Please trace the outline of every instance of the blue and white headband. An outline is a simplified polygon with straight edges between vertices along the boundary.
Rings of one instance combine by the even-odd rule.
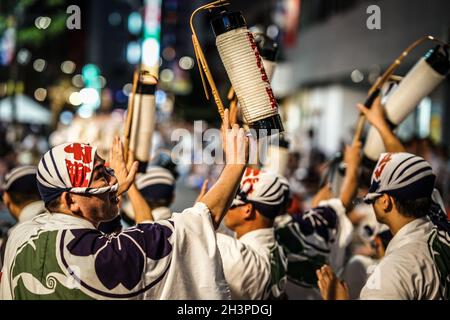
[[[20,166],[13,169],[5,175],[3,183],[0,187],[1,192],[2,191],[27,193],[36,189],[36,176],[37,168],[34,166]]]
[[[57,146],[48,151],[41,159],[38,166],[37,175],[37,180],[38,188],[42,199],[46,205],[64,192],[68,192],[80,194],[100,194],[117,191],[118,184],[111,186],[99,188],[93,188],[89,187],[91,180],[95,160],[96,148],[86,144],[78,143],[66,143]]]
[[[247,168],[242,179],[236,196],[232,204],[234,206],[239,206],[247,203],[251,203],[259,210],[261,214],[273,220],[278,215],[284,213],[283,211],[288,203],[290,191],[288,181],[281,175],[274,173],[255,169]]]
[[[435,178],[432,168],[428,162],[419,156],[407,153],[382,153],[373,172],[371,184],[368,194],[364,198],[366,202],[371,202],[378,197],[385,193],[389,194],[401,200],[408,200],[426,197],[430,198],[434,188]]]

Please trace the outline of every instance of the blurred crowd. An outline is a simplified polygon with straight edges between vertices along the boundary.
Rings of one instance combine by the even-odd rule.
[[[183,198],[183,207],[188,208],[196,203],[192,210],[200,212],[199,202],[213,206],[218,205],[211,197],[209,187],[224,184],[223,191],[216,191],[215,197],[234,197],[226,191],[233,179],[239,182],[238,192],[228,210],[222,208],[225,219],[218,227],[217,239],[226,279],[233,299],[312,299],[343,298],[338,294],[332,297],[330,280],[339,276],[342,281],[335,292],[346,291],[344,297],[354,299],[359,298],[361,290],[369,297],[384,298],[364,290],[370,272],[385,256],[393,236],[387,225],[382,223],[372,208],[363,201],[374,189],[374,176],[378,170],[383,172],[382,158],[375,169],[359,164],[361,146],[343,147],[333,158],[328,157],[317,147],[313,129],[301,134],[301,147],[289,149],[287,162],[281,173],[260,172],[257,167],[249,165],[243,176],[230,174],[227,165],[210,165],[201,161],[206,142],[195,144],[195,125],[184,121],[171,121],[157,124],[152,137],[151,159],[147,172],[136,176],[136,180],[128,181],[133,185],[127,195],[117,200],[122,209],[118,225],[103,221],[96,228],[103,234],[123,234],[122,228],[152,221],[175,219],[171,208],[176,190],[194,189],[198,200]],[[39,191],[45,202],[45,208],[51,211],[53,199],[45,200],[51,188],[58,184],[52,170],[56,170],[60,176],[58,160],[53,159],[59,155],[58,147],[65,146],[67,163],[67,150],[92,148],[72,143],[78,141],[88,142],[95,150],[95,159],[102,156],[116,172],[120,187],[122,181],[117,174],[123,167],[118,145],[115,136],[122,135],[124,116],[122,111],[87,120],[76,118],[69,127],[61,125],[47,137],[44,132],[25,126],[15,126],[14,135],[9,126],[4,125],[0,132],[0,185],[14,185],[15,168],[31,170],[32,166],[39,166],[37,172]],[[435,144],[429,139],[414,138],[409,141],[397,142],[398,146],[404,145],[404,155],[417,156],[417,162],[425,160],[432,166],[435,176],[434,187],[440,196],[435,199],[442,219],[446,222],[449,209],[449,155],[445,146]],[[3,245],[2,258],[5,254],[5,244],[16,223],[22,221],[18,211],[11,216],[11,199],[7,200],[3,197],[0,219],[0,229]],[[268,257],[278,259],[280,275],[265,273],[267,268],[260,266],[252,250],[263,250]],[[171,151],[179,141],[173,141],[174,127],[188,132],[181,141],[188,158],[174,158]],[[264,236],[262,230],[267,230],[271,240],[259,248],[245,247],[246,234],[251,233],[262,232],[255,239]],[[263,267],[265,289],[257,287],[249,274],[259,271]],[[182,294],[165,294],[163,298],[206,298],[203,294],[190,296],[188,290]],[[239,218],[236,212],[245,216],[248,208],[257,212],[256,218]],[[281,251],[277,257],[272,247],[276,242]],[[230,270],[242,268],[239,278]],[[54,169],[49,170],[45,160],[53,162]],[[202,123],[203,132],[209,128],[208,124]],[[437,298],[435,294],[420,298]],[[143,235],[150,231],[142,227]],[[245,258],[235,256],[239,251]],[[195,267],[187,265],[186,272]],[[55,155],[48,155],[51,147]],[[189,232],[182,237],[191,237],[189,228]],[[346,168],[339,167],[343,163],[347,164]],[[60,190],[72,190],[68,186]],[[36,199],[40,198],[36,188]],[[352,176],[352,169],[358,175]],[[202,255],[196,251],[192,255]],[[34,199],[30,190],[30,199]]]

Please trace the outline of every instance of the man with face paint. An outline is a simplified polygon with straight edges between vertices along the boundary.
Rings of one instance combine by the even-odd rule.
[[[79,143],[68,143],[53,148],[44,155],[38,167],[37,179],[42,199],[50,213],[41,215],[17,227],[9,238],[0,286],[0,299],[228,299],[230,294],[224,276],[215,236],[215,231],[232,200],[244,171],[246,158],[238,162],[239,154],[245,154],[248,142],[243,129],[235,126],[230,130],[226,111],[223,128],[224,138],[226,142],[226,166],[216,184],[193,207],[173,215],[171,219],[152,222],[151,210],[136,190],[130,189],[129,196],[137,199],[137,209],[145,210],[149,221],[107,236],[96,228],[101,222],[113,220],[118,214],[118,196],[127,190],[133,182],[137,169],[136,161],[128,171],[125,165],[120,140],[115,139],[110,161],[115,173],[105,166],[105,161],[98,156],[94,147]]]

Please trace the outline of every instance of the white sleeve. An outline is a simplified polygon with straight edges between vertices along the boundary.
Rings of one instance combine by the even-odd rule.
[[[436,272],[434,263],[427,253],[427,246],[416,243],[409,243],[398,250],[384,257],[378,265],[374,267],[368,280],[361,292],[360,299],[368,300],[377,299],[404,300],[435,299],[440,297],[439,290],[439,277]]]
[[[164,298],[173,299],[229,299],[229,289],[224,278],[221,259],[217,246],[215,232],[211,217],[210,212],[206,205],[199,202],[191,208],[185,210],[181,213],[174,213],[171,219],[167,220],[169,223],[173,223],[175,239],[173,245],[172,262],[173,266],[168,276],[168,280],[172,287],[168,286],[166,294],[163,295]]]
[[[360,298],[362,300],[411,300],[413,297],[410,292],[410,285],[407,281],[407,276],[409,272],[403,265],[398,263],[394,257],[389,257],[384,259],[377,265],[372,268],[369,268],[368,272],[371,273],[364,286],[361,291]]]
[[[201,240],[213,240],[215,244],[215,231],[209,209],[204,203],[198,202],[192,207],[184,210],[180,213],[173,213],[170,221],[172,220],[175,224],[179,234],[185,236],[183,235],[194,233],[195,235],[204,238]]]
[[[222,258],[224,274],[231,291],[231,296],[233,300],[249,299],[254,300],[263,298],[265,289],[267,284],[270,279],[270,267],[263,258],[247,245],[234,238],[224,234],[217,233],[217,243]]]
[[[345,251],[350,242],[353,231],[353,225],[347,216],[346,210],[342,202],[339,198],[332,198],[334,199],[325,200],[320,202],[318,206],[326,206],[331,208],[335,211],[337,218],[337,234],[334,242],[331,247],[330,258],[330,262],[331,266],[335,271],[339,273],[342,269],[344,265],[345,261]]]

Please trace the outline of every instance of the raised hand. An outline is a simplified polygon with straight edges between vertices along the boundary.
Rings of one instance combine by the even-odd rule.
[[[221,130],[222,130],[222,139],[223,147],[225,154],[225,158],[226,164],[236,164],[243,165],[247,164],[248,160],[248,155],[249,139],[246,135],[245,130],[237,124],[230,125],[229,116],[229,110],[225,109],[223,122]]]
[[[381,98],[377,97],[370,109],[359,103],[357,106],[361,112],[375,129],[379,132],[384,144],[387,151],[390,152],[405,152],[405,149],[403,145],[392,130],[387,121],[385,117],[384,107],[381,104]]]
[[[362,104],[358,104],[357,106],[360,111],[366,118],[368,122],[376,128],[378,129],[383,128],[383,127],[388,125],[385,116],[385,112],[383,107],[381,103],[381,98],[379,95],[374,101],[371,107],[372,108],[368,108]]]
[[[218,180],[204,196],[197,199],[209,208],[211,214],[214,227],[217,229],[223,217],[229,208],[236,193],[247,163],[248,155],[248,138],[245,133],[244,129],[235,124],[231,129],[229,121],[229,110],[225,109],[222,130],[222,141],[225,152],[226,164]]]
[[[329,265],[325,265],[321,268],[316,270],[316,274],[318,279],[318,284],[323,300],[349,300],[349,291],[347,285],[343,282],[338,279]]]
[[[119,187],[117,193],[118,197],[125,192],[130,188],[134,181],[138,168],[138,161],[129,162],[129,166],[127,167],[123,154],[123,146],[120,138],[116,136],[113,141],[112,147],[110,149],[109,157],[109,161],[110,167],[114,170],[116,178],[117,178]]]

